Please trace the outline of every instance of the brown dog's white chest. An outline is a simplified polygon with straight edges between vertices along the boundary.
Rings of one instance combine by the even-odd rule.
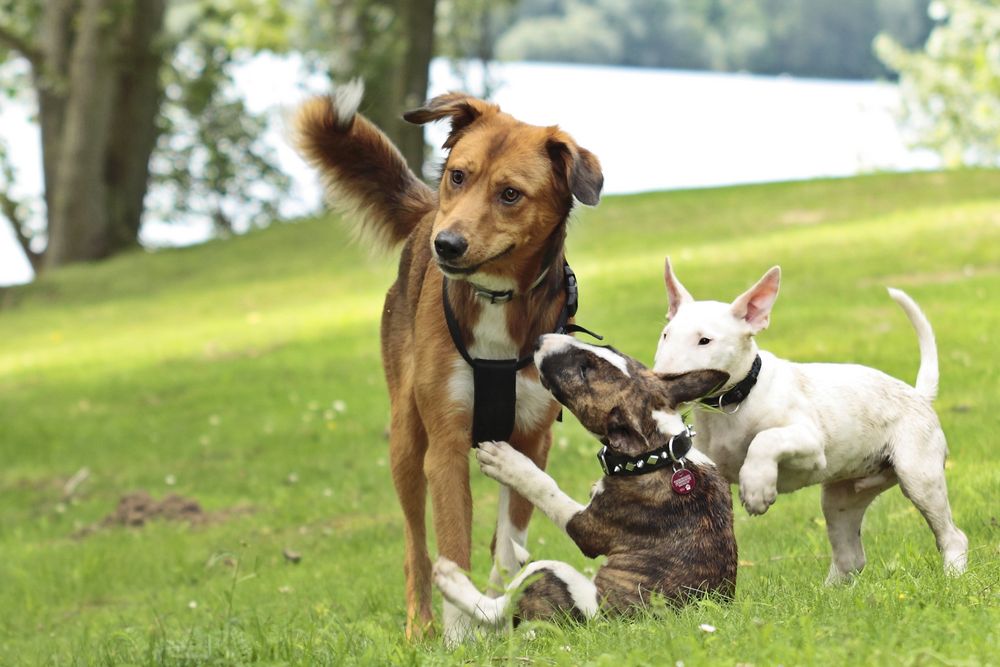
[[[473,340],[468,349],[470,357],[484,359],[512,359],[518,357],[520,347],[510,336],[507,321],[507,309],[504,304],[487,304],[483,306],[473,331]],[[516,383],[515,428],[521,431],[531,431],[540,427],[549,418],[553,403],[551,395],[541,384],[532,366],[517,372]],[[449,380],[449,399],[463,409],[471,412],[474,399],[474,390],[472,368],[460,357],[456,357]]]

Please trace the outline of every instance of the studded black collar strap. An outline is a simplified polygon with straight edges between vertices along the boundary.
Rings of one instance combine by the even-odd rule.
[[[708,397],[701,399],[701,403],[712,408],[721,409],[727,406],[740,403],[748,396],[750,392],[757,382],[762,363],[759,353],[755,358],[750,370],[746,376],[734,386],[722,393],[715,396]]]
[[[686,426],[684,431],[671,437],[665,445],[637,457],[630,457],[614,451],[609,448],[606,440],[602,441],[603,446],[597,456],[605,474],[611,476],[632,476],[650,473],[662,468],[681,462],[691,449],[693,445],[692,439],[693,433]]]

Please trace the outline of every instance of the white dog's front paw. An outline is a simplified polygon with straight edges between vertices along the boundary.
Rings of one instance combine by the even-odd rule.
[[[484,442],[479,444],[476,454],[482,472],[491,478],[507,486],[514,488],[517,484],[539,470],[532,461],[505,442]]]
[[[777,495],[776,483],[777,479],[776,471],[772,472],[768,467],[756,467],[749,470],[745,465],[740,474],[740,499],[748,513],[752,515],[762,515],[775,502]]]

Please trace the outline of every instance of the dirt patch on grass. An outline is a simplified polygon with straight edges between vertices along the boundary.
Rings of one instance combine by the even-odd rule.
[[[205,511],[197,500],[176,494],[169,494],[156,501],[147,491],[139,490],[123,495],[114,510],[98,522],[82,528],[75,533],[75,537],[84,537],[101,529],[121,526],[137,528],[155,520],[186,522],[191,525],[202,525],[222,522],[235,517],[251,513],[252,508],[244,506],[211,512]]]
[[[145,491],[137,491],[122,496],[115,510],[101,521],[101,526],[141,526],[151,520],[158,519],[174,521],[186,521],[193,524],[206,522],[208,515],[197,501],[175,494],[169,494],[159,501],[154,500],[150,494]]]

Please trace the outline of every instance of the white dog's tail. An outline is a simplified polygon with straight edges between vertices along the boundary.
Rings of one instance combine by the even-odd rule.
[[[937,396],[939,375],[938,364],[938,358],[934,334],[929,321],[916,303],[906,294],[900,290],[892,288],[887,288],[891,298],[897,302],[907,315],[916,331],[920,350],[921,360],[915,386],[916,390],[931,401]]]

